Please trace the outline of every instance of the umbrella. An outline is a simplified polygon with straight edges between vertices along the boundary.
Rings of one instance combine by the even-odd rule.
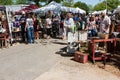
[[[21,14],[24,10],[25,13],[29,13],[33,11],[35,9],[40,8],[37,6],[32,4],[18,11],[16,11],[16,14]]]

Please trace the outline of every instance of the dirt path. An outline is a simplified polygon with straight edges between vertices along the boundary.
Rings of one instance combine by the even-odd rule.
[[[109,72],[99,68],[90,63],[84,64],[79,63],[72,60],[70,60],[74,57],[64,57],[59,54],[54,54],[62,48],[64,48],[66,45],[65,41],[60,40],[56,39],[58,40],[49,40],[45,41],[43,40],[40,44],[41,40],[38,40],[38,42],[39,43],[30,45],[20,44],[13,46],[7,49],[0,50],[0,80],[120,80],[120,77],[117,76]]]
[[[115,75],[106,71],[103,69],[97,68],[99,67],[92,65],[94,64],[86,63],[88,64],[83,64],[70,60],[72,58],[68,58],[64,59],[57,63],[52,69],[47,72],[43,74],[34,80],[120,80],[120,77],[118,77]]]

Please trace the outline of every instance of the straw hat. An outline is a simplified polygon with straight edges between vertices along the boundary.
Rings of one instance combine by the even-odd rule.
[[[102,16],[106,15],[106,12],[101,12],[101,15],[104,15]]]
[[[22,14],[25,14],[24,10],[23,12],[22,10]]]

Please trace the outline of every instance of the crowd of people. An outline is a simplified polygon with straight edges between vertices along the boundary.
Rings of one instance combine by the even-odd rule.
[[[102,13],[98,15],[86,14],[82,14],[76,13],[74,14],[70,12],[65,13],[61,13],[61,15],[56,15],[52,12],[54,11],[48,11],[48,12],[45,16],[41,18],[32,14],[27,14],[24,12],[23,12],[21,17],[19,20],[16,16],[15,18],[14,16],[13,27],[19,28],[17,27],[20,27],[21,31],[22,42],[26,42],[26,41],[31,44],[34,43],[35,39],[38,39],[39,37],[39,31],[41,31],[42,35],[42,37],[47,39],[51,38],[55,38],[60,37],[63,39],[67,39],[68,33],[68,32],[72,32],[73,33],[78,30],[86,30],[88,34],[89,39],[91,37],[97,36],[101,33],[108,34],[109,32],[110,27],[111,23],[111,21],[110,16],[109,18],[105,12],[102,12]]]

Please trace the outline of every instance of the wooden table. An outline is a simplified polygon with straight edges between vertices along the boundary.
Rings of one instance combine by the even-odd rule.
[[[12,31],[12,33],[13,33],[15,38],[15,42],[17,42],[17,39],[21,37],[17,35],[22,31],[18,30],[20,31]]]
[[[98,57],[95,56],[95,55],[96,51],[95,53],[96,45],[97,43],[101,42],[105,44],[108,42],[114,43],[113,48],[114,46],[114,50],[116,46],[116,39],[114,38],[112,39],[95,39],[91,40],[91,49],[90,56],[92,59],[94,64],[95,62],[95,60],[103,60],[102,55]],[[109,45],[109,47],[110,47],[110,46]],[[107,54],[107,51],[106,52]],[[107,57],[106,58],[107,60]]]

